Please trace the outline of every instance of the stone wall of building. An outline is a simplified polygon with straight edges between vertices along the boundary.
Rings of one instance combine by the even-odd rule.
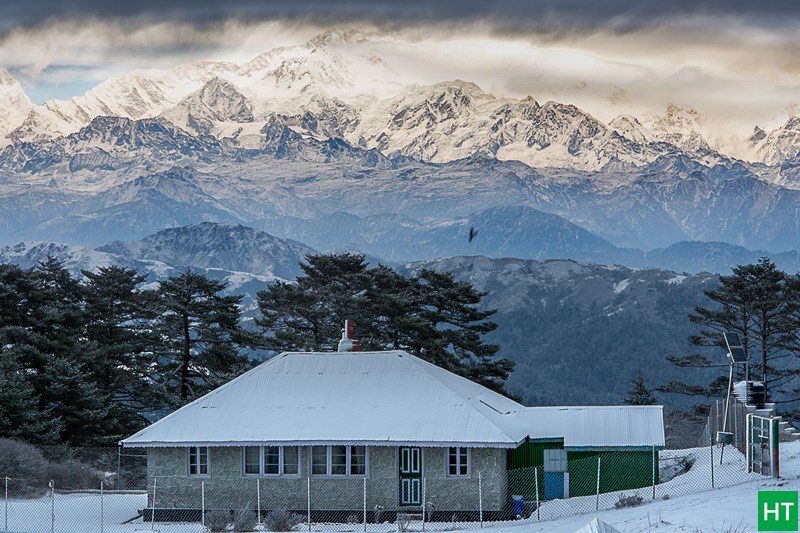
[[[327,510],[363,511],[365,483],[367,510],[372,514],[377,507],[386,511],[397,510],[399,501],[399,453],[397,447],[370,447],[368,453],[367,477],[338,477],[310,476],[310,447],[300,447],[300,476],[270,477],[251,477],[243,475],[243,456],[241,447],[209,447],[210,476],[188,476],[188,452],[186,448],[148,448],[148,465],[149,505],[153,507],[153,491],[155,487],[155,508],[199,509],[201,505],[201,485],[205,492],[206,509],[256,509],[259,496],[262,509],[284,509],[306,512],[310,487],[312,512]],[[470,450],[470,474],[466,477],[451,477],[447,475],[447,448],[424,448],[423,453],[425,501],[430,502],[437,511],[477,511],[479,504],[478,485],[481,481],[483,510],[502,510],[508,503],[506,467],[506,451],[502,449],[474,448]]]

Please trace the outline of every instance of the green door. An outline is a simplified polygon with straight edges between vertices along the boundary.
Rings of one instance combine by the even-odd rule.
[[[399,447],[399,456],[400,506],[417,506],[421,505],[422,501],[421,495],[422,491],[422,450],[418,447]]]

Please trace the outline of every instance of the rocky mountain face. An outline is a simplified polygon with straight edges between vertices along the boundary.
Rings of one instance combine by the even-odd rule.
[[[306,256],[316,252],[311,248],[298,242],[277,238],[265,232],[239,225],[206,223],[164,230],[133,242],[116,241],[98,248],[98,251],[141,260],[157,261],[181,268],[201,268],[243,272],[280,279],[293,279],[302,273],[299,264]]]
[[[581,264],[569,261],[538,261],[473,257],[454,257],[440,260],[409,265],[409,272],[424,268],[453,272],[458,279],[466,280],[485,293],[484,306],[499,310],[493,319],[500,326],[489,338],[501,346],[500,355],[516,360],[517,366],[509,381],[509,389],[529,405],[617,404],[631,388],[631,380],[641,370],[650,388],[674,379],[700,383],[712,373],[677,368],[666,360],[666,356],[685,354],[697,349],[688,345],[686,338],[694,330],[685,315],[693,305],[705,305],[703,291],[716,287],[716,278],[706,274],[688,276],[662,270],[642,270]],[[665,396],[658,399],[670,405],[682,405],[686,399]],[[724,365],[724,352],[718,350],[707,354]]]

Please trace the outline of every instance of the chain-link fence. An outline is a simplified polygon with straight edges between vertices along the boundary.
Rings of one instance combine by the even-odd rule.
[[[73,470],[56,479],[4,478],[3,531],[19,533],[60,532],[122,533],[140,530],[179,531],[325,531],[374,532],[435,531],[478,528],[518,521],[545,521],[576,514],[644,504],[651,500],[666,499],[764,479],[760,474],[748,472],[746,458],[734,447],[709,446],[684,450],[570,453],[568,461],[527,468],[472,471],[466,476],[362,477],[189,477],[183,472],[148,479],[144,492],[129,487],[145,487],[146,465],[138,450],[123,450],[127,457],[115,449],[45,450],[45,455],[52,464],[72,464]],[[87,467],[95,477],[85,477]]]

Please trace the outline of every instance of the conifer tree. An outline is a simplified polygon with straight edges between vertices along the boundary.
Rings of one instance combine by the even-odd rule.
[[[157,351],[160,370],[156,378],[167,391],[174,396],[177,403],[185,403],[239,374],[250,365],[241,348],[252,345],[252,337],[239,325],[241,296],[221,295],[226,287],[225,283],[212,280],[201,274],[187,270],[160,283],[158,291],[159,314],[155,322],[155,329],[159,336]]]
[[[777,393],[798,375],[798,371],[790,365],[776,363],[799,351],[796,337],[798,306],[798,280],[781,272],[769,258],[761,258],[756,263],[735,267],[729,276],[720,276],[720,287],[703,292],[715,305],[711,307],[696,307],[688,318],[700,328],[698,333],[689,337],[689,341],[693,346],[718,348],[713,359],[698,353],[680,357],[667,357],[675,366],[691,368],[718,368],[720,373],[707,385],[695,385],[674,381],[660,387],[659,391],[712,398],[724,395],[728,380],[725,352],[727,348],[722,333],[727,332],[738,333],[750,364],[750,378],[756,380],[761,380],[769,394]]]
[[[263,328],[265,346],[271,349],[327,351],[335,351],[344,319],[354,320],[362,347],[369,350],[402,349],[458,374],[499,391],[513,368],[513,361],[495,358],[499,347],[484,342],[482,336],[494,330],[497,325],[488,320],[495,312],[479,309],[483,294],[475,290],[469,283],[456,281],[451,274],[424,270],[418,276],[406,277],[385,266],[369,269],[363,255],[346,253],[341,255],[310,255],[302,266],[304,273],[295,283],[277,283],[258,293],[258,303],[262,316],[255,322]]]
[[[163,407],[164,402],[151,385],[150,377],[153,361],[151,346],[151,324],[155,317],[154,302],[152,291],[143,291],[138,288],[146,278],[131,269],[118,266],[99,267],[98,272],[82,271],[84,276],[86,324],[90,369],[102,394],[112,399],[110,415],[119,420],[122,434],[131,434],[146,424],[145,414]]]
[[[622,399],[625,405],[654,405],[658,404],[658,400],[653,393],[652,389],[648,388],[645,383],[643,374],[640,369],[636,377],[631,380],[633,385],[626,398]]]

